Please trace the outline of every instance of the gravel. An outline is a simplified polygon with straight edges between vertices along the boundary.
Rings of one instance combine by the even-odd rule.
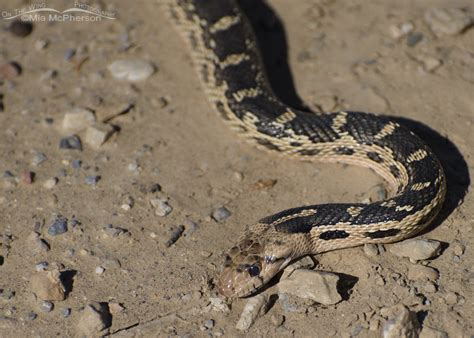
[[[67,219],[63,217],[59,217],[61,218],[57,218],[49,227],[48,230],[48,234],[52,236],[55,236],[63,234],[67,232],[68,230],[67,223]]]
[[[225,207],[219,207],[212,212],[212,218],[217,222],[222,222],[224,221],[231,216],[231,212]]]
[[[185,229],[184,225],[179,225],[178,227],[173,230],[171,235],[169,239],[166,241],[165,245],[166,247],[170,247],[172,245],[180,238],[183,233]]]
[[[152,75],[155,71],[155,67],[150,63],[144,60],[138,59],[132,59],[128,60],[119,60],[112,63],[107,67],[113,77],[120,80],[126,80],[132,82],[136,82],[145,80]]]
[[[116,130],[113,126],[105,123],[96,123],[90,126],[86,129],[85,138],[85,142],[95,148],[98,148],[106,142],[107,140]]]
[[[418,337],[420,330],[420,325],[417,318],[416,312],[411,311],[405,306],[400,304],[390,308],[382,308],[381,310],[382,316],[389,318],[384,324],[383,329],[383,338]]]
[[[71,135],[61,139],[59,145],[60,149],[80,150],[81,152],[82,148],[82,143],[78,135]]]
[[[150,198],[150,203],[155,209],[155,215],[163,217],[168,215],[169,214],[170,214],[173,209],[172,208],[168,203],[166,199],[160,198],[152,198],[151,200]]]
[[[49,271],[37,272],[31,276],[30,281],[30,288],[33,293],[39,298],[43,300],[54,301],[61,301],[65,299],[65,288],[62,281],[60,277],[61,273],[57,270]]]
[[[99,181],[100,181],[101,177],[102,176],[96,175],[89,175],[85,177],[85,183],[88,185],[92,186],[96,186]]]
[[[95,123],[96,119],[95,113],[91,109],[81,107],[77,107],[65,113],[62,123],[62,127],[65,131],[73,133],[79,132],[85,129],[89,126]]]
[[[55,305],[51,302],[47,301],[44,301],[42,302],[40,307],[42,311],[47,312],[51,312],[53,310],[54,306]]]
[[[236,325],[236,329],[243,331],[248,330],[253,324],[257,318],[262,308],[267,302],[267,298],[262,294],[258,294],[248,300]]]
[[[110,314],[107,313],[104,307],[97,303],[93,303],[85,306],[77,325],[77,331],[82,335],[89,337],[102,336],[106,334],[110,325]]]

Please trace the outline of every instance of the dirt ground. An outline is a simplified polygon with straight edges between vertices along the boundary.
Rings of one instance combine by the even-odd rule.
[[[0,65],[13,61],[21,65],[22,73],[0,77],[0,97],[4,107],[0,113],[0,225],[2,243],[0,257],[0,336],[75,336],[83,318],[83,310],[89,303],[100,302],[111,312],[109,333],[126,336],[341,336],[378,337],[384,324],[380,309],[401,303],[417,313],[421,325],[443,331],[451,337],[468,337],[474,334],[473,282],[473,251],[474,199],[468,192],[474,165],[474,29],[467,27],[458,33],[434,34],[424,14],[434,8],[460,8],[474,16],[474,8],[471,0],[390,1],[338,0],[272,0],[265,3],[244,4],[258,35],[272,83],[281,99],[294,106],[306,105],[313,110],[359,110],[391,115],[418,133],[438,153],[448,177],[448,197],[442,213],[433,226],[420,236],[442,242],[443,250],[438,257],[422,263],[436,269],[440,276],[428,288],[424,282],[410,280],[407,275],[412,263],[387,251],[368,257],[360,247],[317,256],[318,269],[338,273],[349,287],[342,301],[335,305],[302,304],[302,311],[288,311],[277,298],[266,314],[260,316],[246,334],[235,327],[247,299],[229,301],[228,311],[221,312],[209,302],[217,296],[213,284],[223,262],[222,253],[232,245],[245,225],[278,211],[305,204],[360,201],[378,189],[383,180],[368,170],[349,166],[294,161],[260,151],[235,135],[207,103],[185,45],[164,15],[160,1],[136,1],[98,1],[89,4],[115,12],[118,19],[93,22],[34,22],[31,34],[21,38],[8,31],[9,20],[0,21]],[[76,132],[83,141],[83,151],[59,148],[60,140],[69,134],[61,127],[65,113],[75,107],[92,109],[97,118],[117,127],[117,131],[98,149],[84,142],[84,131]],[[47,261],[46,270],[60,269],[66,288],[66,299],[48,304],[36,297],[30,280]],[[153,63],[156,72],[142,82],[118,81],[106,67],[115,60],[138,59]],[[69,220],[67,233],[52,236],[48,229],[59,215]],[[165,198],[172,210],[167,216],[158,216],[150,202]],[[227,219],[217,222],[210,215],[221,206],[232,213]],[[25,7],[28,1],[3,1],[1,10]],[[48,7],[65,10],[72,1],[47,1]],[[185,232],[170,246],[165,245],[181,224]],[[276,284],[264,291],[268,295],[278,295]],[[396,32],[405,23],[406,32]],[[99,175],[97,184],[90,184]]]

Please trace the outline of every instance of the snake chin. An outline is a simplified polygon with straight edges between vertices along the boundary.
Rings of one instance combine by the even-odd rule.
[[[224,267],[217,284],[218,290],[220,294],[226,297],[244,297],[252,294],[274,277],[278,272],[282,270],[293,260],[292,251],[285,247],[277,245],[273,245],[274,243],[263,241],[257,238],[246,238],[228,252],[226,256]]]

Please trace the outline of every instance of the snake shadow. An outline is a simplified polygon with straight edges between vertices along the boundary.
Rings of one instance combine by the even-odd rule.
[[[268,77],[275,94],[285,103],[295,108],[305,111],[309,111],[308,107],[298,95],[295,88],[288,62],[288,47],[285,30],[281,20],[275,12],[265,1],[239,0],[239,5],[248,18],[255,32]],[[470,175],[467,163],[458,148],[448,138],[441,135],[423,123],[408,118],[387,116],[411,130],[424,140],[437,156],[445,171],[447,182],[447,191],[446,200],[440,213],[430,226],[422,232],[429,232],[440,224],[462,203],[470,185]]]

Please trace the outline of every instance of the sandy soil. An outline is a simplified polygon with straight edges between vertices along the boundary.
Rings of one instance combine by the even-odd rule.
[[[118,19],[89,23],[34,23],[32,34],[22,39],[5,30],[0,32],[0,65],[14,60],[23,67],[21,75],[1,81],[4,109],[0,114],[0,172],[10,171],[0,179],[0,231],[3,239],[0,266],[0,336],[75,336],[83,307],[92,302],[106,303],[112,312],[110,332],[133,335],[148,322],[152,323],[145,335],[237,336],[243,334],[234,327],[247,300],[234,300],[226,314],[208,308],[209,298],[216,296],[212,284],[222,264],[222,252],[230,247],[245,225],[280,210],[305,204],[362,200],[383,181],[368,170],[333,164],[316,164],[291,160],[264,153],[235,136],[211,108],[199,84],[187,50],[163,14],[159,1],[116,1],[102,7],[116,12]],[[418,1],[308,0],[273,0],[264,5],[248,6],[263,46],[265,58],[277,94],[287,103],[318,109],[370,111],[394,116],[416,131],[434,148],[447,172],[449,188],[445,209],[432,228],[421,236],[443,242],[442,255],[424,263],[440,272],[433,292],[406,277],[412,263],[386,252],[370,258],[359,247],[318,256],[318,269],[338,273],[349,286],[343,301],[333,306],[309,305],[302,312],[286,312],[278,300],[249,330],[249,336],[375,336],[384,322],[379,310],[401,302],[417,313],[422,325],[441,330],[453,337],[474,335],[473,284],[473,244],[474,200],[468,192],[473,168],[474,66],[474,29],[457,34],[435,36],[424,19],[425,11],[448,4],[444,0]],[[88,107],[120,129],[98,150],[85,143],[82,151],[60,149],[59,142],[66,134],[61,126],[65,112],[74,107]],[[55,301],[52,312],[44,312],[42,302],[35,298],[29,281],[39,262],[49,262],[48,270],[60,268],[68,290],[65,301]],[[114,79],[106,68],[113,60],[140,59],[152,62],[158,70],[144,82],[134,83]],[[61,235],[51,236],[47,231],[57,214],[80,222]],[[173,211],[165,217],[156,216],[150,198],[166,198]],[[390,26],[413,22],[414,30],[406,36],[394,38]],[[221,205],[231,211],[231,217],[218,223],[209,216]],[[186,232],[170,248],[165,245],[175,228],[184,223]],[[474,9],[470,0],[449,1],[448,7]],[[116,237],[103,228],[109,223],[130,232]],[[32,238],[35,230],[51,249],[43,251]],[[63,10],[69,5],[60,1],[49,1],[47,6]],[[95,187],[85,184],[86,176],[101,176]],[[258,187],[257,181],[276,180],[275,186]],[[8,1],[8,8],[24,7],[24,1]],[[58,183],[47,189],[43,183],[56,176]],[[48,159],[35,166],[38,153],[43,153]],[[276,285],[264,291],[269,295],[278,293]],[[73,168],[73,160],[82,160],[82,168]],[[150,191],[156,182],[162,187],[160,192]],[[34,172],[34,182],[28,183],[28,172]],[[64,308],[71,308],[70,316],[64,317]],[[284,323],[276,323],[279,315],[284,315]],[[129,104],[132,108],[117,117]],[[97,274],[96,267],[106,270]]]

